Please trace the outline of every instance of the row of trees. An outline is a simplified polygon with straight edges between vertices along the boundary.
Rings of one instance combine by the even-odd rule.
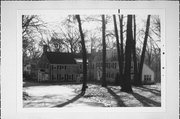
[[[141,85],[142,83],[142,78],[141,80],[143,66],[144,62],[145,55],[147,43],[149,33],[150,19],[150,15],[148,15],[144,40],[142,52],[140,62],[139,68],[137,65],[136,48],[136,22],[135,15],[128,15],[127,18],[127,30],[126,37],[125,56],[125,66],[123,67],[124,54],[123,51],[123,37],[121,37],[121,45],[120,45],[119,41],[118,30],[116,20],[116,15],[113,15],[114,25],[114,29],[117,45],[117,51],[118,57],[119,69],[120,79],[122,80],[121,91],[130,92],[132,92],[131,81],[130,82],[131,76],[131,57],[133,53],[133,59],[135,71],[135,75],[134,76],[136,85]],[[102,68],[103,66],[102,75],[102,86],[105,87],[107,86],[106,79],[106,45],[105,34],[106,28],[105,19],[105,15],[102,15],[102,35],[103,55],[103,63]],[[84,69],[83,70],[83,74],[84,78],[82,91],[84,92],[85,90],[86,85],[87,81],[87,69],[86,54],[86,50],[84,40],[84,36],[82,31],[81,24],[80,16],[78,15],[76,15],[79,25],[79,29],[81,36],[82,44],[83,50],[82,48],[83,54],[83,65]],[[122,36],[122,24],[123,16],[120,16],[119,14],[120,26],[121,30],[120,31],[121,36]],[[134,22],[134,35],[133,32],[133,20]]]
[[[158,44],[154,39],[154,33],[160,40],[160,20],[158,16],[153,16],[152,24],[150,27],[150,20],[151,16],[149,14],[146,21],[146,25],[145,29],[137,29],[136,16],[132,15],[122,16],[124,15],[118,15],[119,21],[119,25],[116,19],[117,15],[111,15],[113,16],[105,15],[101,15],[101,17],[97,16],[88,16],[82,20],[79,15],[70,15],[62,22],[64,26],[63,28],[60,28],[60,33],[54,32],[56,31],[51,31],[51,35],[47,36],[50,31],[46,29],[46,23],[42,20],[36,15],[22,15],[23,43],[23,54],[25,58],[29,55],[33,58],[37,58],[40,54],[40,52],[34,44],[37,42],[33,39],[40,38],[39,45],[41,46],[45,44],[48,46],[50,51],[62,52],[64,51],[73,53],[82,52],[83,60],[83,82],[82,91],[84,95],[87,87],[87,47],[89,40],[91,43],[91,50],[93,46],[95,48],[102,47],[103,72],[102,79],[102,86],[105,87],[107,86],[106,79],[106,70],[105,66],[106,62],[106,50],[109,42],[108,41],[112,42],[113,37],[115,40],[115,46],[117,50],[119,69],[119,75],[120,73],[119,81],[121,85],[121,90],[127,92],[132,92],[131,84],[130,80],[131,62],[133,60],[134,67],[134,71],[135,75],[134,74],[135,84],[137,86],[142,84],[141,79],[143,63],[148,63],[148,65],[153,67],[155,70],[160,71],[160,49]],[[101,23],[102,26],[98,29],[102,33],[97,36],[94,32],[88,37],[89,31],[82,28],[82,24],[85,22],[95,22]],[[107,30],[107,25],[113,21],[114,30]],[[127,22],[123,21],[127,18]],[[99,45],[96,44],[98,40]],[[119,26],[119,31],[117,30]]]

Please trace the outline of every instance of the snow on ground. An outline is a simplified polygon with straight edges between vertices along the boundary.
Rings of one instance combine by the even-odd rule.
[[[141,87],[133,87],[133,89],[134,93],[128,94],[130,93],[121,92],[119,86],[109,86],[106,88],[99,86],[101,85],[92,84],[88,84],[88,87],[86,92],[84,96],[78,95],[80,94],[82,85],[80,84],[75,84],[57,85],[59,84],[49,85],[36,84],[34,85],[24,86],[23,89],[23,94],[25,94],[26,95],[23,101],[23,106],[28,108],[31,107],[39,107],[37,108],[44,107],[77,107],[81,106],[96,107],[143,107],[141,106],[148,107],[156,107],[161,106],[161,97],[160,84],[152,85],[145,85]]]

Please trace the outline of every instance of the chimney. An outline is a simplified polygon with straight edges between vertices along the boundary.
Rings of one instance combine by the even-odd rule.
[[[46,53],[47,51],[47,45],[43,45],[43,53]]]

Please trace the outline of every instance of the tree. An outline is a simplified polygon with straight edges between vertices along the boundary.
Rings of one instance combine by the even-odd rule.
[[[123,66],[124,58],[124,50],[123,46],[124,48],[123,43],[123,15],[120,16],[119,14],[120,29],[120,33],[121,47],[121,55],[122,59],[121,57],[122,61],[121,59],[122,68],[122,72],[123,74],[124,64]]]
[[[134,71],[134,85],[135,83],[135,86],[138,81],[138,72],[137,63],[136,50],[136,18],[134,14],[133,16],[134,20],[133,18],[134,22],[134,38],[132,46],[133,45],[132,49],[133,55]]]
[[[38,50],[35,46],[36,42],[34,41],[39,37],[41,29],[45,28],[45,23],[37,16],[39,15],[22,15],[22,33],[23,47],[23,62],[25,63],[24,61],[30,59],[34,59],[38,58],[40,52],[39,49]]]
[[[106,87],[107,86],[106,77],[106,45],[105,32],[105,28],[106,30],[105,25],[105,17],[106,16],[102,15],[102,38],[103,52],[103,56],[102,69],[102,87]]]
[[[53,49],[53,51],[58,52],[63,52],[64,50],[63,46],[64,44],[64,40],[60,38],[56,37],[58,36],[53,35],[51,38],[49,45],[50,44],[51,45],[51,49]]]
[[[133,37],[132,28],[132,15],[128,15],[127,18],[127,31],[126,38],[127,38],[126,42],[125,51],[125,66],[124,75],[123,84],[121,90],[122,91],[132,93],[130,92],[134,92],[132,91],[131,82],[131,58],[132,42]]]
[[[150,28],[151,31],[157,36],[158,36],[159,40],[161,37],[161,25],[159,16],[155,15],[150,17],[152,18],[152,24]]]
[[[78,34],[78,30],[74,27],[76,26],[73,26],[66,24],[66,26],[63,26],[66,28],[63,30],[61,29],[60,37],[58,38],[62,37],[60,38],[63,39],[63,43],[66,48],[67,48],[68,52],[75,53],[80,52],[80,47],[81,49],[80,44],[80,35]]]
[[[82,94],[86,94],[85,93],[87,86],[87,59],[86,50],[84,38],[84,35],[82,30],[81,23],[80,15],[76,15],[76,18],[78,22],[79,30],[81,38],[82,51],[83,61],[83,84],[81,92],[82,90]]]
[[[123,83],[119,80],[124,80],[122,79],[123,75],[122,77],[123,74],[122,71],[123,67],[122,69],[122,63],[123,65],[121,55],[122,55],[120,51],[120,47],[119,40],[118,32],[116,20],[116,16],[114,15],[113,14],[114,25],[114,29],[116,38],[117,50],[118,60],[119,68],[119,72],[120,76],[118,77],[121,79],[118,79],[118,83]]]
[[[150,15],[148,15],[146,26],[146,30],[144,40],[142,52],[141,57],[139,68],[139,73],[137,85],[142,85],[142,73],[144,61],[146,49],[148,37],[149,32],[150,20]]]

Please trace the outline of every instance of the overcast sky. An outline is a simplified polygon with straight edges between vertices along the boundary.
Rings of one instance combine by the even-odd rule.
[[[54,31],[58,33],[60,32],[60,29],[63,29],[62,23],[67,17],[67,15],[65,14],[58,14],[60,15],[54,14],[42,14],[44,15],[39,15],[39,16],[46,24],[48,30],[50,31]],[[101,37],[102,37],[102,34],[100,30],[97,30],[97,28],[101,28],[102,27],[102,23],[100,22],[94,21],[96,22],[90,21],[92,22],[82,22],[82,28],[91,32],[90,34],[88,32],[88,34],[85,38],[85,40],[89,40],[90,35],[92,34],[96,34],[96,36]],[[145,29],[146,22],[147,18],[147,14],[139,15],[140,14],[136,15],[136,19],[137,31],[138,33],[138,28],[142,28]],[[112,18],[109,23],[106,26],[106,30],[114,30],[114,24],[112,20]],[[112,38],[110,44],[111,46],[115,42],[115,38]],[[81,20],[85,20],[83,19],[88,15],[82,15],[81,16],[80,14]],[[155,41],[160,39],[153,35],[152,37],[153,37]],[[125,14],[124,23],[127,22],[127,18]],[[119,19],[117,15],[116,18],[118,24],[119,26]],[[46,34],[44,34],[44,37],[51,37]],[[101,16],[99,15],[98,19],[102,20],[101,19]],[[86,46],[90,46],[89,42]],[[88,51],[90,50],[89,47],[87,47]],[[119,27],[118,25],[118,29],[119,31]],[[88,16],[89,16],[93,16],[91,15],[89,15]],[[141,40],[144,40],[142,39],[144,38],[140,39]],[[98,15],[94,16],[97,17],[97,16]],[[139,43],[136,44],[139,45]],[[160,45],[160,43],[157,44]],[[110,16],[112,16],[111,14]],[[141,36],[143,37],[145,36]],[[78,26],[77,27],[78,29]]]

